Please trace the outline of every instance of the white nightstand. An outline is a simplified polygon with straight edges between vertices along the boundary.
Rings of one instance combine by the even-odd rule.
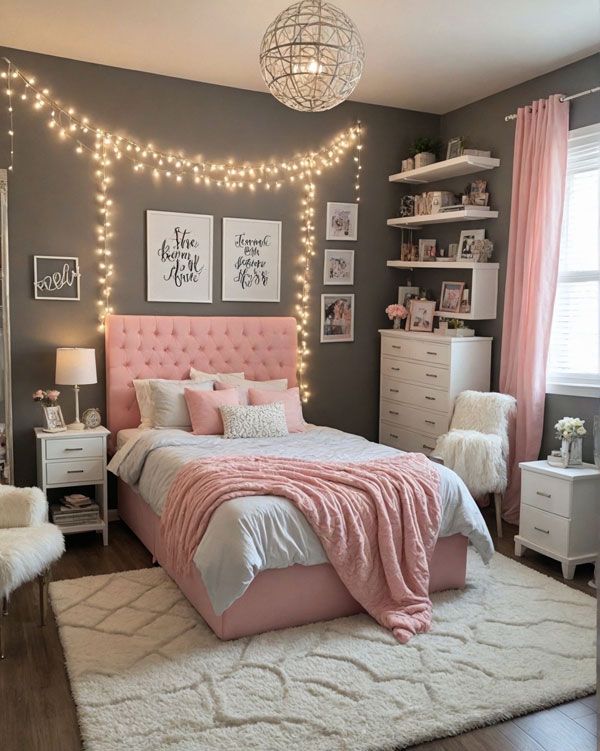
[[[35,428],[37,455],[37,477],[38,485],[44,492],[52,488],[66,488],[85,485],[95,485],[95,499],[100,508],[100,520],[92,524],[60,527],[63,534],[68,534],[95,530],[103,533],[103,545],[108,545],[107,480],[107,439],[111,432],[102,426],[94,429],[84,430],[70,430],[58,433],[48,433],[39,428]]]
[[[554,467],[543,461],[522,462],[520,520],[519,533],[515,538],[515,556],[521,556],[523,548],[529,548],[561,562],[564,579],[573,579],[576,565],[595,561],[598,551],[598,515],[600,511],[600,472],[592,464],[585,464],[578,468],[570,467],[565,469]]]

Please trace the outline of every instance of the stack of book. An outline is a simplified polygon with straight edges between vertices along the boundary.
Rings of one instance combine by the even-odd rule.
[[[91,524],[95,523],[99,521],[99,507],[93,500],[84,495],[77,493],[65,496],[62,500],[60,504],[55,504],[51,507],[52,515],[52,519],[54,523],[63,527]]]

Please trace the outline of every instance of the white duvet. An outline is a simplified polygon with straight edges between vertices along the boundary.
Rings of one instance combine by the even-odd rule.
[[[229,501],[221,505],[214,514],[194,557],[215,612],[219,615],[244,593],[258,573],[268,569],[285,568],[294,564],[317,565],[328,560],[318,539],[301,512],[289,500],[275,496],[254,496]],[[117,451],[107,468],[139,492],[157,515],[162,514],[171,482],[182,466],[193,459],[237,455],[260,455],[316,460],[356,462],[389,457],[402,453],[390,447],[370,442],[361,437],[324,427],[310,426],[307,431],[278,438],[225,440],[222,436],[197,436],[181,430],[144,430],[136,434]],[[441,480],[440,489],[442,512],[439,536],[448,536],[458,533],[466,535],[487,563],[493,554],[493,545],[485,523],[475,502],[461,479],[451,470],[438,465]]]

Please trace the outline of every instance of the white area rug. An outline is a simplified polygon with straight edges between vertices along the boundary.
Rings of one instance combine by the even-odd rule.
[[[470,551],[468,589],[434,595],[434,627],[429,634],[417,636],[403,647],[367,616],[357,616],[223,643],[216,638],[160,567],[51,583],[52,604],[58,621],[86,750],[98,751],[203,750],[236,751],[360,751],[398,748],[460,732],[591,693],[595,688],[595,600],[497,554],[487,570],[476,554]]]

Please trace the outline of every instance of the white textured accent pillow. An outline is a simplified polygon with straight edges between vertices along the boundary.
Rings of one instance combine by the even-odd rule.
[[[288,435],[285,411],[282,403],[273,403],[265,405],[249,406],[220,406],[224,429],[224,438],[256,438],[279,437]]]
[[[217,381],[225,382],[223,379],[229,376],[232,376],[244,380],[244,372],[236,373],[210,373],[198,370],[193,367],[190,367],[190,377],[194,382]]]
[[[197,383],[189,381],[150,380],[149,385],[152,413],[152,428],[175,428],[187,430],[191,430],[191,420],[184,394],[186,388],[194,390],[207,391],[213,391],[213,381]]]

